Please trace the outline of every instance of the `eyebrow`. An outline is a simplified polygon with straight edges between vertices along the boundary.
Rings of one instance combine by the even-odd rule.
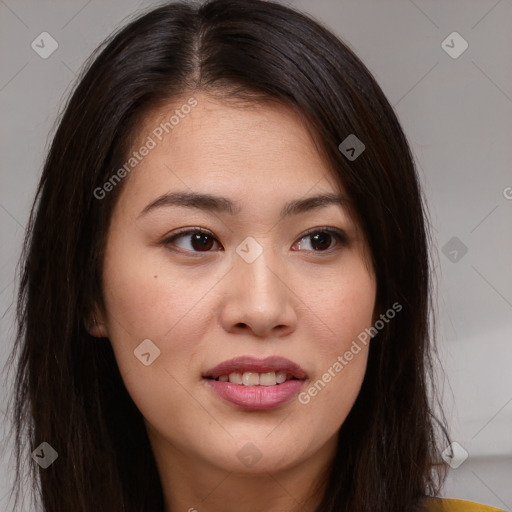
[[[241,211],[241,208],[228,198],[213,195],[205,193],[183,192],[176,192],[174,193],[168,193],[160,196],[147,205],[141,212],[138,217],[148,214],[149,212],[159,208],[177,206],[201,209],[201,210],[219,213],[228,213],[234,216]],[[340,194],[325,193],[327,194],[316,195],[291,201],[285,204],[280,213],[281,219],[313,210],[326,207],[333,204],[343,207],[349,203],[348,199],[344,196]]]

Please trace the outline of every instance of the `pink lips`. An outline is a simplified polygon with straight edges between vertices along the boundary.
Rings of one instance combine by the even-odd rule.
[[[283,357],[273,356],[263,359],[259,359],[248,356],[243,356],[222,363],[207,371],[203,376],[206,382],[215,393],[228,402],[245,410],[264,410],[276,408],[285,403],[298,393],[303,386],[307,377],[305,371],[297,364]],[[235,372],[242,373],[247,372],[264,373],[282,371],[287,372],[288,378],[295,377],[280,384],[269,386],[249,386],[227,382],[214,380],[215,378]]]

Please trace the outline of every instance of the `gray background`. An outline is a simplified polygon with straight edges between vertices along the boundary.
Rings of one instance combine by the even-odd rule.
[[[442,362],[448,378],[444,386],[444,399],[453,437],[470,455],[459,468],[451,470],[443,496],[469,499],[512,511],[512,345],[512,272],[510,267],[512,211],[512,134],[512,0],[492,0],[297,0],[286,3],[308,12],[332,29],[356,52],[372,72],[393,105],[411,144],[428,200],[438,252],[434,264],[438,280],[438,332]],[[0,249],[0,363],[4,363],[11,348],[13,332],[14,271],[31,202],[60,105],[88,54],[109,34],[138,9],[157,4],[153,2],[81,0],[24,1],[0,0],[0,132],[0,226],[2,243]],[[0,507],[3,511],[12,474],[11,446],[3,441],[0,456]],[[49,32],[60,46],[48,59],[42,59],[30,45],[43,31]],[[440,44],[455,30],[468,42],[468,49],[457,58],[450,57]],[[2,379],[0,414],[4,414],[7,397],[6,385]],[[461,41],[447,42],[458,51]],[[0,427],[5,434],[7,419],[1,420]]]

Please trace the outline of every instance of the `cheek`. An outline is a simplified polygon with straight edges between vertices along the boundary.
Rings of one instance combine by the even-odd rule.
[[[176,410],[186,410],[193,416],[204,412],[187,390],[191,364],[200,349],[197,342],[202,338],[206,319],[206,308],[213,307],[204,291],[210,286],[193,286],[190,279],[183,272],[173,271],[172,267],[163,268],[161,258],[152,258],[148,251],[123,251],[122,257],[114,244],[104,261],[104,286],[109,338],[125,385],[130,396],[144,417],[164,425],[175,424]],[[146,365],[136,356],[149,352],[150,364]],[[143,352],[138,348],[142,346],[148,347]],[[192,425],[185,425],[190,429]]]
[[[315,344],[324,356],[331,356],[335,354],[341,354],[348,350],[352,341],[356,339],[359,334],[372,325],[376,296],[376,287],[373,275],[369,273],[360,261],[348,261],[345,269],[341,272],[334,273],[330,278],[323,278],[322,286],[316,287],[312,293],[311,282],[307,282],[308,289],[304,288],[301,292],[306,308],[311,310],[317,320],[316,324],[319,329],[322,340]]]
[[[104,267],[104,283],[105,303],[108,314],[107,320],[108,334],[122,375],[133,374],[134,387],[142,385],[141,393],[146,387],[156,389],[161,381],[167,386],[171,383],[170,392],[175,393],[172,386],[179,386],[176,381],[185,382],[192,378],[191,371],[201,349],[201,341],[207,336],[216,310],[215,287],[219,280],[219,275],[206,268],[200,271],[193,267],[183,268],[167,263],[165,253],[129,246],[129,240],[113,237],[112,244],[107,252]],[[151,340],[157,349],[158,357],[146,368],[136,356],[143,340]],[[150,379],[145,377],[147,368],[152,371]]]
[[[371,327],[376,295],[376,288],[373,276],[368,273],[363,265],[358,264],[350,267],[350,271],[331,280],[329,287],[324,287],[313,295],[309,294],[308,305],[320,320],[317,324],[321,332],[315,333],[315,353],[321,363],[309,385],[299,397],[299,402],[306,408],[312,408],[309,417],[310,428],[324,428],[329,432],[335,432],[347,417],[358,395],[366,370],[370,339],[365,330]]]
[[[136,247],[130,247],[130,241],[121,237],[112,237],[112,241],[107,251],[104,264],[103,279],[108,333],[120,367],[124,371],[139,363],[134,357],[134,350],[146,339],[152,340],[161,351],[161,356],[165,355],[161,340],[173,340],[175,332],[192,307],[200,298],[200,290],[188,284],[182,273],[173,270],[171,266],[164,268],[162,264],[162,257],[157,255],[158,251],[149,251]],[[190,351],[185,338],[178,343],[173,343],[173,351]]]

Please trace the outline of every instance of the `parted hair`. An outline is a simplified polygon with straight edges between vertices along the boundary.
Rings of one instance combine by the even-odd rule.
[[[355,403],[339,431],[338,448],[326,478],[326,486],[318,512],[408,512],[424,510],[426,496],[438,496],[445,474],[439,451],[450,442],[436,387],[433,284],[428,213],[410,148],[393,109],[370,72],[346,44],[310,16],[269,0],[213,0],[203,3],[171,2],[143,12],[110,36],[91,56],[64,106],[48,152],[30,216],[19,271],[16,340],[8,363],[16,369],[10,411],[16,450],[16,475],[12,494],[15,511],[23,486],[29,481],[32,498],[39,501],[45,512],[164,512],[162,488],[141,414],[124,385],[109,341],[93,339],[85,327],[95,304],[102,306],[102,256],[112,211],[123,188],[123,181],[101,201],[93,194],[122,166],[143,117],[156,107],[188,92],[206,92],[228,101],[278,101],[291,107],[307,121],[316,142],[349,197],[367,239],[377,282],[377,306],[384,310],[397,301],[403,308],[371,341],[364,382]],[[31,458],[32,451],[45,440],[60,454],[51,466],[43,470]],[[337,148],[352,133],[365,144],[365,151],[351,161]]]

